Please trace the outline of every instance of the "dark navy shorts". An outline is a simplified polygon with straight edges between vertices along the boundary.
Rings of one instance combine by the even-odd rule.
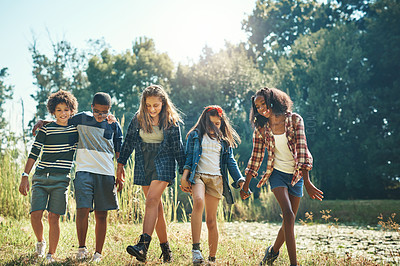
[[[75,194],[76,204],[76,208],[89,208],[92,210],[103,211],[114,210],[119,208],[118,203],[117,193],[117,189],[115,185],[115,177],[113,176],[104,175],[91,173],[87,172],[79,171],[76,174],[74,181]]]
[[[285,173],[276,169],[274,169],[270,177],[269,176],[269,181],[271,189],[271,192],[274,188],[279,187],[286,187],[288,190],[289,194],[290,194],[297,197],[302,197],[303,195],[303,184],[304,182],[302,177],[294,186],[290,185],[293,178],[293,174],[291,174]]]

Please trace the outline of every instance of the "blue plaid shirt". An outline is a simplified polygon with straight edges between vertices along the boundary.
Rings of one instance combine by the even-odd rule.
[[[183,174],[183,167],[185,163],[185,154],[183,145],[179,126],[171,126],[167,129],[164,129],[164,139],[159,147],[158,153],[154,159],[157,175],[157,179],[171,183],[174,179],[176,175],[176,161],[179,166],[179,173]],[[142,149],[142,140],[139,134],[140,127],[136,115],[130,122],[126,136],[121,149],[120,155],[117,162],[125,165],[131,154],[135,150],[134,181],[135,185],[144,185],[145,181],[145,176],[144,159]]]

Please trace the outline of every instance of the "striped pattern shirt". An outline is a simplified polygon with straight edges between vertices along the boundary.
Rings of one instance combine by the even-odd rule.
[[[77,128],[74,126],[62,126],[53,122],[44,126],[40,129],[32,146],[29,157],[36,161],[40,156],[40,160],[36,168],[36,173],[69,173],[71,169],[73,161],[73,157],[77,146],[78,136]]]
[[[295,161],[295,167],[291,184],[293,187],[302,177],[302,173],[301,168],[311,170],[313,165],[313,159],[309,150],[308,150],[303,120],[301,116],[295,113],[289,113],[286,114],[285,125],[285,131],[288,142],[289,149],[292,154]],[[265,126],[261,128],[255,128],[253,135],[253,150],[246,169],[245,171],[246,175],[249,173],[255,177],[258,175],[257,171],[259,170],[265,154],[265,149],[267,149],[268,154],[267,169],[265,173],[262,177],[257,186],[260,187],[266,183],[274,168],[275,148],[275,140],[268,122],[267,122]]]

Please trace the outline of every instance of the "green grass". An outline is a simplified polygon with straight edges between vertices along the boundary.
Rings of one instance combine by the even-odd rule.
[[[18,220],[0,217],[0,265],[39,265],[44,262],[34,257],[34,249],[36,241],[28,219]],[[220,237],[217,255],[217,265],[257,265],[263,256],[265,247],[270,244],[256,239],[251,241],[239,237],[231,238],[224,234],[224,230],[220,230]],[[103,253],[103,260],[99,265],[135,265],[139,263],[124,251],[127,245],[135,244],[142,228],[140,225],[114,223],[110,221]],[[168,224],[169,241],[173,251],[174,261],[173,265],[191,265],[191,236],[189,223],[172,223]],[[77,247],[75,224],[69,221],[61,222],[61,235],[59,244],[55,255],[58,265],[86,265],[89,261],[77,262],[74,258]],[[316,251],[308,251],[300,250],[298,254],[298,262],[303,265],[380,265],[361,257],[338,258],[334,255]],[[147,265],[161,264],[159,257],[161,253],[157,237],[155,235],[149,249]],[[91,217],[87,240],[87,245],[90,251],[94,253],[94,228],[93,217]],[[288,265],[289,261],[285,247],[283,247],[280,256],[274,265]],[[207,233],[202,232],[202,247],[204,256],[208,254],[206,238]],[[45,237],[48,238],[48,226],[45,222]]]

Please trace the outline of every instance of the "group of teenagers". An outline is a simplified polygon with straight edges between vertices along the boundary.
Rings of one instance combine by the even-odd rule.
[[[31,224],[37,240],[35,253],[49,262],[53,262],[60,235],[59,217],[66,213],[71,168],[75,161],[74,196],[76,203],[76,225],[78,241],[77,259],[89,259],[93,262],[100,262],[107,229],[107,211],[118,209],[117,193],[123,189],[125,178],[125,166],[134,150],[134,184],[141,186],[146,199],[142,233],[136,245],[129,245],[126,250],[139,261],[145,262],[154,230],[158,237],[164,263],[174,261],[168,240],[167,227],[161,197],[164,190],[175,182],[177,164],[181,177],[180,188],[193,196],[193,207],[191,218],[192,246],[192,261],[194,265],[215,263],[218,243],[217,210],[219,202],[224,196],[229,204],[234,203],[229,181],[229,175],[233,180],[232,187],[240,189],[241,199],[247,199],[251,194],[249,187],[251,179],[255,178],[267,151],[267,168],[256,187],[260,187],[268,181],[282,211],[283,221],[274,244],[267,247],[260,264],[270,264],[277,259],[281,247],[285,241],[291,265],[297,265],[294,225],[296,215],[303,192],[303,184],[312,199],[322,200],[323,192],[314,186],[308,176],[314,162],[307,146],[303,118],[292,111],[292,101],[285,92],[274,88],[261,88],[251,98],[250,122],[254,128],[253,137],[253,149],[243,178],[232,151],[242,141],[230,123],[223,109],[217,105],[206,106],[195,124],[186,135],[186,148],[183,144],[179,125],[183,122],[180,114],[163,88],[153,84],[142,91],[139,109],[131,121],[124,139],[120,125],[110,112],[112,101],[107,93],[99,92],[94,95],[91,106],[92,112],[77,113],[78,105],[76,98],[69,92],[61,90],[50,95],[47,102],[47,110],[56,119],[52,121],[39,121],[34,128],[38,130],[22,176],[19,188],[20,193],[26,196],[30,188],[29,175],[35,163],[36,169],[31,181]],[[95,253],[90,256],[86,244],[89,214],[92,210],[95,216]],[[209,260],[203,257],[200,246],[202,219],[204,208],[208,233]],[[44,238],[42,217],[44,210],[48,210],[49,234],[49,248],[46,256],[46,242]],[[115,174],[114,158],[118,161]]]

